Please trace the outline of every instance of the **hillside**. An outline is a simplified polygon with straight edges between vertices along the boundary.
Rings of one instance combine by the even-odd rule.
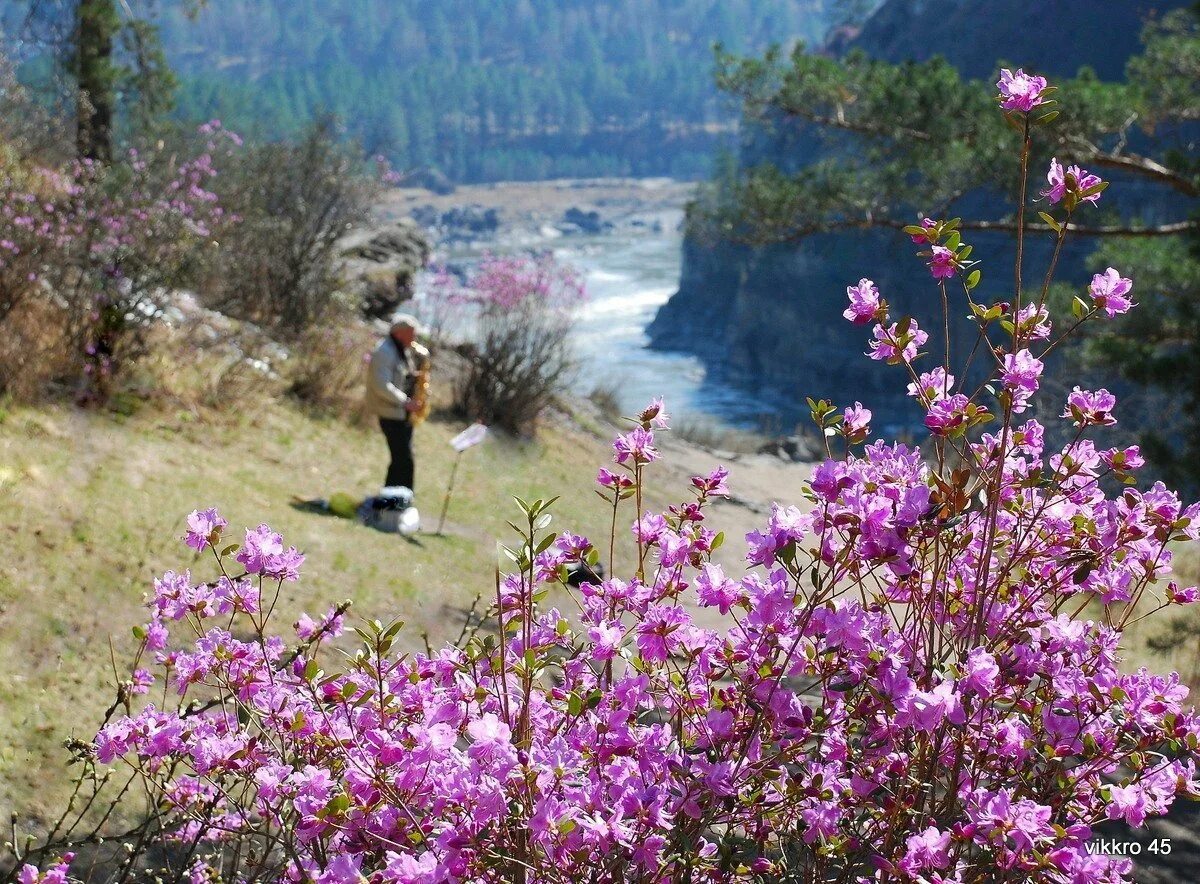
[[[4,522],[0,586],[0,733],[17,736],[0,749],[0,808],[22,808],[22,827],[35,827],[62,806],[69,783],[61,741],[72,736],[85,738],[112,696],[111,646],[120,663],[129,650],[131,626],[146,619],[138,606],[154,575],[186,566],[207,575],[210,567],[180,543],[185,515],[196,507],[219,506],[235,531],[266,521],[308,555],[302,580],[285,586],[278,624],[351,598],[351,617],[407,620],[403,641],[416,648],[426,630],[433,642],[455,640],[477,595],[492,593],[497,541],[511,533],[505,523],[517,511],[512,499],[562,496],[553,508],[556,528],[607,539],[611,512],[592,492],[596,468],[611,459],[610,426],[595,414],[551,418],[535,442],[495,436],[464,456],[444,537],[432,535],[454,454],[446,442],[462,425],[436,413],[415,439],[424,532],[411,541],[294,505],[297,499],[373,493],[387,456],[378,430],[311,416],[284,399],[223,412],[164,411],[150,406],[128,418],[64,407],[0,410],[0,503],[13,517]],[[799,500],[807,468],[769,456],[747,456],[733,466],[732,490],[746,501],[718,504],[717,517],[731,539],[720,555],[731,572],[740,569],[744,533],[760,526],[769,499]],[[721,463],[718,456],[667,435],[661,444],[666,459],[653,470],[648,508],[688,498],[688,477]],[[618,566],[631,565],[628,529],[621,527],[617,543]]]
[[[758,51],[771,43],[821,39],[834,0],[524,0],[500,3],[484,0],[232,0],[211,4],[193,20],[183,14],[181,0],[166,0],[160,18],[167,55],[181,76],[179,115],[189,119],[220,117],[235,128],[272,136],[289,133],[320,112],[335,113],[370,153],[385,153],[399,168],[432,165],[459,181],[607,175],[704,174],[713,151],[736,118],[713,89],[711,45],[718,40],[739,51]]]

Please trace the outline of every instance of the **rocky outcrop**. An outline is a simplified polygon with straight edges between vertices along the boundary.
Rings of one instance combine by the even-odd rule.
[[[613,224],[603,219],[597,210],[584,210],[573,206],[565,211],[561,222],[558,226],[559,230],[565,233],[601,234],[613,230]]]
[[[500,228],[500,217],[497,209],[476,204],[460,205],[441,212],[433,205],[419,206],[412,211],[413,218],[417,223],[430,230],[435,231],[444,239],[472,239],[493,234]]]
[[[852,235],[827,234],[810,237],[798,245],[751,248],[726,242],[685,241],[682,279],[678,292],[661,308],[648,330],[654,348],[695,353],[725,380],[772,394],[785,421],[807,417],[806,397],[827,398],[845,406],[859,399],[874,410],[877,423],[900,431],[919,418],[902,394],[894,368],[864,358],[869,332],[844,320],[845,288],[865,275],[877,283],[896,315],[911,314],[921,319],[937,317],[941,307],[930,302],[935,293],[924,265],[914,255],[909,238],[891,231],[863,231]],[[1011,278],[1004,259],[1012,257],[1012,244],[1000,235],[971,236],[977,253],[987,257],[983,293],[1000,294]],[[951,328],[952,354],[970,346],[974,339],[963,308]],[[932,327],[928,352],[941,354],[943,336]],[[1028,249],[1031,268],[1043,256],[1037,243]]]
[[[381,227],[370,228],[350,234],[342,243],[341,275],[344,289],[361,300],[364,314],[369,318],[387,318],[403,302],[413,297],[416,275],[427,263],[431,250],[429,242],[419,225],[410,218],[402,218]]]

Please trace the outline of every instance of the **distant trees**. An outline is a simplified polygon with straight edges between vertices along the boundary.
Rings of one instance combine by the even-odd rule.
[[[8,12],[8,25],[16,25],[34,43],[40,43],[53,61],[57,74],[56,89],[74,111],[76,153],[80,158],[107,163],[113,159],[115,131],[122,111],[128,123],[143,127],[172,106],[175,80],[163,54],[157,28],[152,21],[135,15],[132,8],[115,0],[28,0],[22,9]],[[180,10],[194,14],[207,0],[181,0]]]
[[[242,132],[273,137],[297,133],[313,118],[330,113],[345,122],[349,135],[374,152],[385,152],[397,168],[434,165],[456,180],[527,178],[580,174],[702,174],[708,169],[696,156],[710,152],[715,138],[700,126],[730,119],[711,82],[712,42],[720,41],[752,51],[777,41],[820,37],[832,0],[681,0],[674,2],[544,0],[499,5],[488,0],[445,0],[441,2],[350,0],[334,4],[269,0],[227,0],[190,23],[165,2],[161,25],[180,72],[179,116],[196,120],[217,116]],[[670,124],[668,141],[645,137],[655,123]]]

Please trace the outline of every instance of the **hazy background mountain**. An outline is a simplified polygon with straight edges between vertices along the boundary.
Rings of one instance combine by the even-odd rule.
[[[821,40],[839,6],[838,0],[390,0],[218,0],[190,19],[181,0],[162,0],[159,17],[166,55],[180,78],[178,115],[192,120],[219,117],[235,129],[271,136],[292,134],[318,113],[334,113],[369,152],[385,154],[396,167],[434,166],[457,181],[612,175],[701,176],[709,170],[715,148],[729,137],[737,112],[718,96],[712,81],[712,43],[719,41],[737,52],[755,52],[772,43]]]

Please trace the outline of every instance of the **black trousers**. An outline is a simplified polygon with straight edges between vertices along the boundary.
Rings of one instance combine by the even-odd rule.
[[[391,459],[386,475],[385,486],[404,486],[414,491],[414,474],[415,468],[412,447],[413,426],[408,420],[380,418],[380,425],[388,445]]]

